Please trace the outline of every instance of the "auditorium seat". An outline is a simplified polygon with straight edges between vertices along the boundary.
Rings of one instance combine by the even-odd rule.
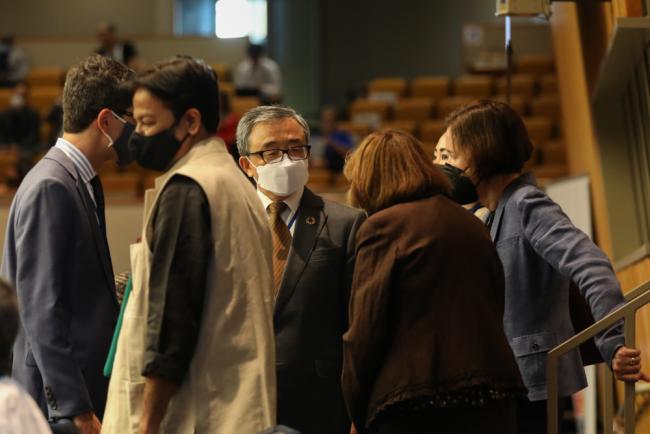
[[[558,94],[559,92],[557,76],[553,73],[547,73],[540,77],[539,81],[540,83],[540,94]]]
[[[534,145],[537,146],[549,140],[553,134],[553,124],[550,118],[546,117],[525,117],[523,120],[528,132],[530,138]]]
[[[134,173],[108,173],[102,176],[102,183],[105,194],[108,197],[130,199],[136,198],[139,194],[141,186],[141,177]]]
[[[420,76],[412,80],[411,85],[410,93],[412,97],[424,97],[436,99],[448,96],[449,95],[450,79],[444,76]]]
[[[567,152],[565,144],[559,140],[554,140],[542,143],[540,147],[541,153],[541,164],[549,164],[553,165],[562,164],[567,165]]]
[[[412,120],[394,120],[392,121],[383,122],[380,127],[382,129],[394,129],[402,131],[412,135],[416,135],[417,129],[417,123]]]
[[[493,94],[493,81],[492,77],[484,75],[463,75],[454,80],[453,85],[453,94],[460,96],[468,96],[476,98],[486,98]]]
[[[540,54],[520,54],[515,56],[515,71],[518,73],[527,73],[538,77],[554,71],[554,60],[552,55]]]
[[[534,76],[530,74],[514,74],[512,77],[512,88],[511,95],[519,95],[525,98],[531,98],[536,94],[537,90],[536,81]],[[507,92],[507,81],[506,77],[502,77],[497,80],[496,85],[497,93],[505,95]]]
[[[356,138],[357,140],[361,140],[371,132],[371,128],[367,124],[351,122],[338,122],[337,125],[337,129],[344,131]]]
[[[250,96],[235,96],[230,99],[231,108],[231,112],[239,116],[243,116],[246,112],[256,107],[261,105],[261,101],[258,97]]]
[[[6,110],[9,107],[12,93],[13,93],[12,89],[0,88],[0,111]]]
[[[554,121],[559,121],[561,116],[561,110],[559,96],[550,94],[548,95],[542,95],[532,100],[530,105],[531,109],[531,116],[543,116],[551,118]]]
[[[509,105],[521,116],[526,116],[528,113],[528,100],[520,95],[512,95]],[[493,98],[493,100],[501,102],[506,103],[507,100],[506,95],[498,95]]]
[[[441,99],[437,103],[437,113],[438,117],[443,118],[447,116],[452,112],[457,109],[463,106],[467,105],[476,101],[477,99],[476,97],[468,96],[452,96]]]
[[[349,112],[351,121],[368,125],[373,129],[378,128],[381,122],[388,119],[390,115],[390,104],[386,101],[381,101],[366,99],[357,99],[351,104]]]
[[[61,86],[64,79],[65,69],[58,67],[37,67],[31,69],[26,78],[26,82],[30,87],[41,86]]]
[[[426,121],[420,124],[419,133],[419,137],[422,142],[437,143],[439,139],[444,133],[446,129],[446,125],[444,121],[440,120],[429,120],[431,121]]]
[[[30,88],[29,96],[30,106],[37,110],[42,117],[47,116],[51,110],[55,102],[61,97],[63,89],[57,85],[50,85],[48,86],[34,86]]]
[[[210,65],[217,75],[218,81],[223,82],[230,81],[230,68],[228,65],[221,63],[214,63]]]
[[[403,120],[424,121],[432,117],[434,107],[434,103],[433,99],[424,97],[411,97],[409,98],[405,98],[397,102],[394,108],[394,118],[397,120]]]
[[[235,87],[233,83],[229,82],[219,82],[219,91],[227,95],[232,98],[236,95]]]
[[[368,83],[368,92],[369,98],[376,99],[382,99],[380,94],[392,94],[394,99],[399,99],[405,95],[407,87],[407,80],[403,78],[375,78]]]

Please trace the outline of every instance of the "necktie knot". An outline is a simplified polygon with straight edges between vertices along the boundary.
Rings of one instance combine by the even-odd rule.
[[[287,207],[286,203],[285,203],[281,201],[274,201],[268,206],[269,214],[272,218],[276,218],[280,216],[284,211]]]

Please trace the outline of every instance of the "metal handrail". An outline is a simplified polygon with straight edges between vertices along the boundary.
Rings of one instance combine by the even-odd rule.
[[[558,434],[558,361],[561,356],[577,348],[582,344],[621,320],[624,320],[625,346],[634,348],[636,331],[635,316],[637,310],[650,302],[650,280],[626,294],[625,298],[626,303],[581,332],[554,348],[548,353],[547,366],[547,408],[548,434]],[[624,416],[625,426],[625,434],[634,434],[635,422],[634,418],[635,404],[634,398],[635,382],[625,382]],[[605,400],[604,428],[606,434],[612,433],[612,416],[613,410],[610,399],[606,395]],[[606,368],[605,387],[605,393],[613,397],[612,374]]]

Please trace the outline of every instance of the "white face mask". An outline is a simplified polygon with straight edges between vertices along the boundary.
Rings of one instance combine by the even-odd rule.
[[[258,175],[257,184],[261,187],[270,192],[279,196],[288,196],[296,192],[306,184],[309,177],[307,160],[303,160],[295,161],[291,160],[285,154],[283,158],[280,162],[256,166],[251,161],[251,163],[257,170]]]

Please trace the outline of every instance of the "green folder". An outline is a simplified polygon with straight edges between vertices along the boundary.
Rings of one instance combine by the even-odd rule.
[[[132,290],[132,279],[130,276],[126,286],[120,311],[108,355],[104,366],[103,373],[105,377],[110,377],[112,372],[114,362],[120,333],[123,321],[124,314],[130,294]]]

